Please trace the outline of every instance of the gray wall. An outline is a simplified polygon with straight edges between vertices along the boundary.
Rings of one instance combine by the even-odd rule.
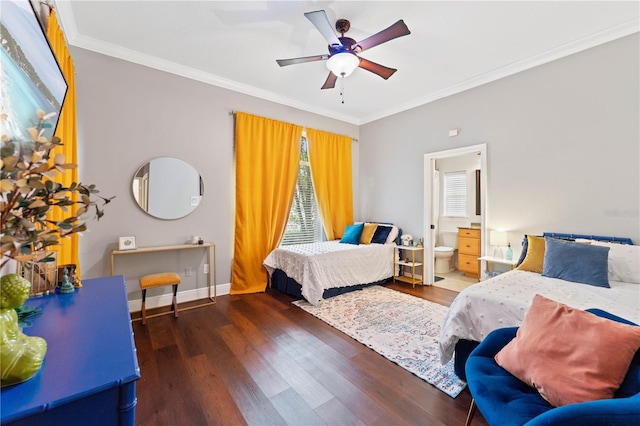
[[[106,208],[106,214],[98,223],[90,218],[87,231],[80,239],[80,257],[83,279],[109,275],[109,252],[117,246],[118,236],[135,236],[138,246],[182,244],[195,234],[217,245],[217,284],[229,284],[233,246],[234,210],[234,121],[230,111],[241,111],[359,138],[357,126],[202,83],[78,48],[71,48],[76,70],[79,159],[81,182],[96,184],[104,196],[117,196]],[[138,208],[132,195],[131,183],[133,175],[140,166],[151,159],[164,156],[179,158],[193,165],[204,178],[205,193],[201,204],[193,213],[179,220],[159,220],[148,215]],[[139,299],[137,279],[140,275],[167,270],[178,272],[183,278],[182,291],[204,283],[202,254],[197,249],[185,252],[118,257],[116,272],[126,276],[130,299]],[[354,143],[354,164],[358,161],[358,144]],[[192,277],[184,277],[187,267],[194,268]],[[356,189],[358,173],[353,173]]]
[[[483,143],[487,143],[487,228],[507,228],[510,241],[519,243],[523,233],[539,233],[548,231],[631,237],[636,244],[640,244],[640,223],[638,215],[640,203],[639,36],[636,34],[443,99],[360,127],[360,211],[363,219],[382,219],[395,222],[416,238],[423,236],[423,154]],[[460,128],[460,136],[449,138],[448,129]]]
[[[237,110],[360,138],[354,145],[354,197],[356,219],[393,221],[417,239],[423,234],[423,154],[486,142],[488,162],[487,227],[510,229],[509,240],[519,241],[522,233],[552,231],[628,236],[640,243],[639,104],[639,35],[630,36],[512,76],[360,127],[76,48],[70,50],[76,66],[80,175],[83,182],[96,184],[105,196],[117,195],[100,222],[90,220],[89,231],[79,240],[83,279],[109,275],[109,252],[117,246],[118,236],[135,236],[139,247],[183,243],[194,233],[217,244],[217,284],[229,283],[233,246],[234,194],[233,119],[228,112]],[[190,163],[203,175],[206,196],[195,211],[181,220],[165,221],[152,218],[137,208],[131,194],[131,177],[138,167],[151,159],[162,156],[177,157]],[[131,299],[139,298],[136,279],[143,274],[168,269],[184,274],[186,266],[200,272],[183,279],[186,287],[203,284],[201,255],[174,254],[129,256],[118,261],[117,272],[126,274]],[[460,128],[460,136],[448,138],[448,129]]]

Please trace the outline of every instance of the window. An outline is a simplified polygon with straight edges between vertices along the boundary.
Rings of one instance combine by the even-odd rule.
[[[467,217],[467,176],[465,171],[457,171],[453,172],[444,172],[444,216],[463,217]]]
[[[289,218],[281,245],[286,245],[310,243],[322,241],[322,227],[312,182],[306,138],[303,136],[301,147],[301,153],[299,171],[297,182]]]

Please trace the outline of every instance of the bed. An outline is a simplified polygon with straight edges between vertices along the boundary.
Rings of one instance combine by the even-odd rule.
[[[304,297],[309,303],[316,305],[320,300],[346,292],[360,289],[365,286],[384,282],[393,277],[394,269],[393,257],[397,240],[402,232],[393,224],[367,223],[371,235],[360,244],[360,235],[349,243],[341,242],[346,239],[315,243],[283,246],[275,249],[267,256],[263,263],[269,274],[271,287],[298,298]]]
[[[457,375],[464,379],[464,365],[469,353],[494,329],[520,325],[535,295],[540,294],[546,297],[579,309],[598,308],[636,323],[640,322],[640,247],[631,245],[631,240],[627,239],[550,233],[545,233],[547,248],[542,262],[549,264],[542,273],[525,270],[513,270],[473,285],[461,292],[453,301],[443,321],[439,342],[440,356],[443,364],[454,358],[454,368]],[[566,268],[567,264],[577,265],[580,270],[596,271],[602,280],[603,273],[609,287],[573,281],[575,277],[555,277],[553,273],[548,273],[552,266],[559,265]],[[582,258],[560,251],[550,249],[558,246],[560,240],[563,248],[570,244],[571,250],[578,249],[580,256],[586,250],[583,246],[606,248],[603,267],[601,259],[597,261],[588,257]],[[591,248],[590,252],[597,251],[601,255],[603,250]],[[525,254],[518,263],[522,263],[528,258]]]

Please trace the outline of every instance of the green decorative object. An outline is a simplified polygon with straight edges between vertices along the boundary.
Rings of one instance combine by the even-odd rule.
[[[71,283],[68,274],[68,269],[64,268],[63,272],[63,276],[62,283],[60,287],[60,293],[64,294],[69,293],[73,293],[75,290],[74,286]]]
[[[24,278],[17,274],[7,274],[0,279],[0,374],[0,386],[3,387],[23,382],[31,378],[38,372],[42,365],[47,349],[47,343],[43,338],[25,335],[18,326],[18,316],[15,309],[23,304],[28,298],[31,284]]]
[[[18,306],[18,307],[14,308],[17,313],[18,317],[18,323],[19,327],[23,327],[23,328],[32,326],[32,320],[37,317],[42,315],[42,310],[40,307],[28,306]]]

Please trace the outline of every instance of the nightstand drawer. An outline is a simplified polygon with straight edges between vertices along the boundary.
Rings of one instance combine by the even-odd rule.
[[[458,236],[460,237],[464,237],[480,239],[480,229],[459,228],[458,232]]]
[[[479,262],[477,256],[466,255],[460,254],[458,256],[458,270],[473,274],[479,274]]]
[[[458,248],[459,254],[468,255],[475,255],[476,259],[480,254],[480,239],[475,238],[471,238],[459,237],[458,242]]]

